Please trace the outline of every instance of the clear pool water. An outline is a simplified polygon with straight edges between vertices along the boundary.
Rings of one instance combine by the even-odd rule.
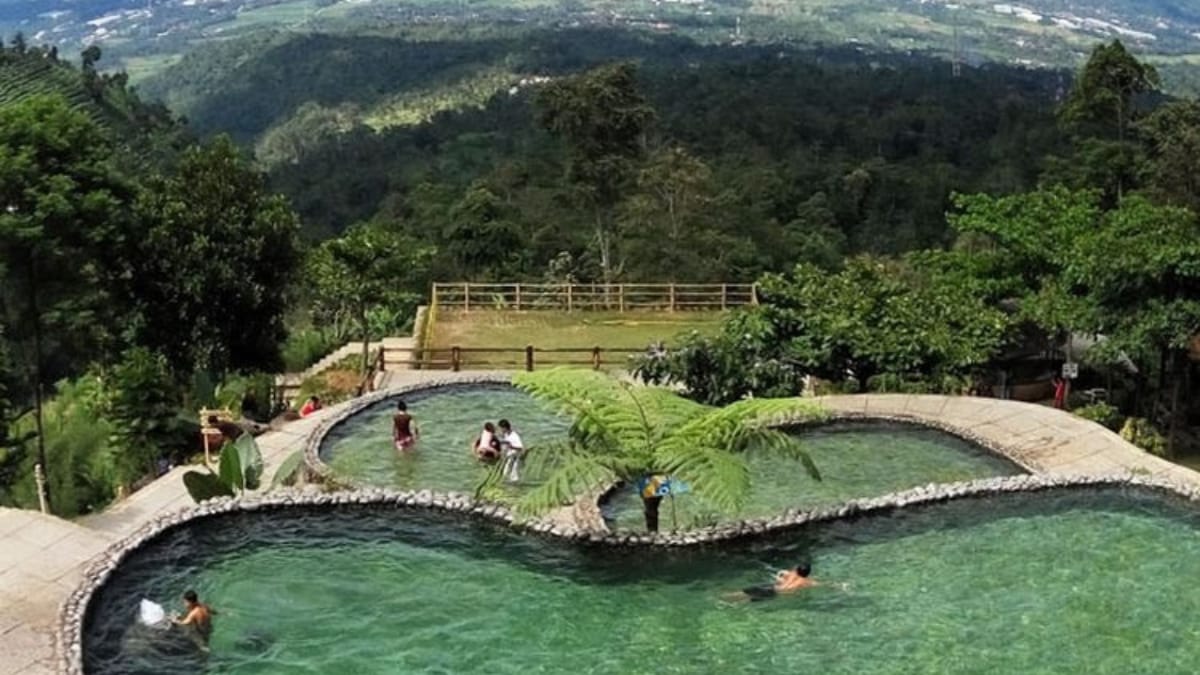
[[[911,425],[874,422],[836,424],[798,432],[801,441],[822,474],[823,481],[814,481],[797,461],[780,461],[777,457],[749,452],[752,491],[738,518],[774,516],[790,508],[803,509],[843,502],[853,498],[877,496],[934,482],[954,482],[1023,472],[1016,465],[978,446],[943,432]],[[685,494],[662,502],[659,529],[667,531],[674,525],[681,529],[732,519],[734,515],[722,515],[695,495]],[[613,494],[603,508],[611,528],[644,531],[643,504],[634,489],[626,488]]]
[[[534,538],[485,522],[460,520],[449,514],[392,510],[280,511],[225,516],[167,533],[127,559],[94,600],[85,633],[85,658],[90,673],[459,673],[932,673],[1188,673],[1200,659],[1200,593],[1194,592],[1200,562],[1200,516],[1194,504],[1148,492],[1109,488],[962,500],[794,530],[756,543],[682,550],[612,549]],[[139,597],[170,602],[192,586],[218,610],[210,655],[202,657],[131,628]],[[767,602],[734,605],[721,599],[725,591],[768,581],[772,569],[809,558],[824,586]]]
[[[487,468],[474,459],[471,448],[485,421],[494,423],[503,418],[509,419],[533,453],[538,444],[565,438],[570,423],[527,395],[509,386],[470,385],[443,388],[403,397],[422,432],[416,450],[402,454],[394,449],[391,435],[396,399],[391,399],[368,408],[335,427],[322,445],[321,456],[339,477],[357,485],[374,485],[408,489],[431,489],[445,491],[472,492],[484,478]]]

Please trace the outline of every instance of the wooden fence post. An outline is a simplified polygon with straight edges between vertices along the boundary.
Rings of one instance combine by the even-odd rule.
[[[531,372],[534,370],[534,349],[533,345],[526,345],[525,350],[525,370]]]
[[[671,283],[669,286],[669,312],[675,312],[676,298],[675,284]]]
[[[517,283],[515,286],[515,298],[516,310],[520,312],[522,301],[521,284]]]
[[[461,364],[461,351],[459,346],[452,346],[451,351],[451,361],[452,371],[457,372],[460,370]]]
[[[619,311],[623,313],[625,310],[625,284],[621,283],[618,287]]]
[[[469,312],[470,306],[470,283],[466,281],[463,285],[464,303],[464,312]]]
[[[573,284],[569,283],[567,285],[567,311],[571,312],[573,308]]]
[[[721,291],[721,310],[724,311],[727,309],[727,301],[728,289],[728,285],[723,283]]]
[[[601,348],[598,346],[594,346],[592,352],[592,364],[594,370],[599,370],[601,363]]]

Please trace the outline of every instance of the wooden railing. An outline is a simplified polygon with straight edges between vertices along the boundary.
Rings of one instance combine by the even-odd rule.
[[[572,366],[587,367],[598,370],[608,367],[623,367],[628,365],[631,357],[646,353],[646,348],[604,348],[597,346],[589,348],[539,348],[529,345],[525,347],[474,347],[470,348],[455,346],[425,350],[421,357],[408,360],[387,360],[389,364],[402,365],[411,368],[458,371],[466,369],[486,370],[491,369],[532,371],[538,367]]]
[[[752,284],[680,284],[670,283],[648,284],[588,284],[435,282],[432,287],[431,306],[443,309],[469,311],[476,309],[546,310],[569,311],[706,310],[713,311],[757,303],[756,285]]]

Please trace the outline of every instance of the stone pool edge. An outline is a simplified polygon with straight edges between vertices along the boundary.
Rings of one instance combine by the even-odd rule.
[[[56,633],[59,672],[83,675],[83,624],[93,597],[129,554],[162,534],[194,521],[223,514],[315,506],[366,506],[432,509],[490,519],[509,526],[566,540],[618,546],[690,546],[758,536],[807,524],[950,500],[1016,492],[1035,492],[1048,489],[1108,486],[1128,486],[1170,492],[1192,502],[1200,502],[1200,488],[1169,481],[1126,474],[1103,476],[1056,474],[1027,474],[944,484],[931,484],[878,497],[850,500],[837,505],[804,511],[790,510],[771,518],[742,521],[678,533],[665,534],[597,532],[544,521],[518,522],[508,508],[493,503],[481,502],[463,493],[436,493],[432,491],[395,491],[378,488],[337,492],[319,492],[290,489],[263,494],[210,500],[183,510],[158,516],[110,547],[90,563],[82,583],[69,595],[60,608]]]

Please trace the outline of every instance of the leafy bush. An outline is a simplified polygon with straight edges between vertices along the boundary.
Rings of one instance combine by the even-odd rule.
[[[867,382],[867,390],[873,392],[888,393],[964,395],[970,391],[971,381],[968,377],[953,375],[932,376],[910,375],[904,375],[892,373],[884,373],[870,378]]]
[[[108,450],[113,454],[109,460],[119,484],[128,484],[147,474],[155,472],[157,461],[170,449],[184,444],[177,414],[180,401],[165,358],[144,348],[134,348],[125,353],[121,361],[107,373],[102,411],[112,428]]]
[[[306,328],[290,332],[282,348],[282,356],[286,371],[294,373],[303,371],[317,362],[345,341],[333,331],[316,328]]]
[[[1100,402],[1083,406],[1074,409],[1073,412],[1076,416],[1098,423],[1115,431],[1121,427],[1121,418],[1120,411],[1114,406],[1104,402]]]
[[[105,403],[101,379],[92,374],[74,380],[59,382],[57,394],[43,404],[43,423],[47,465],[45,469],[53,512],[66,518],[97,510],[113,499],[117,485],[124,479],[118,453],[111,445],[114,427],[102,414]],[[24,508],[38,508],[38,499],[34,477],[34,467],[37,462],[36,440],[36,423],[33,412],[29,411],[19,417],[13,424],[15,435],[27,439],[21,464],[9,496],[12,503]]]
[[[296,402],[303,402],[311,396],[318,396],[324,405],[330,405],[347,400],[357,395],[362,379],[361,374],[356,370],[331,369],[308,378],[302,382],[296,398]]]
[[[256,373],[247,375],[230,375],[217,387],[214,394],[216,405],[261,421],[270,418],[275,411],[272,407],[274,384],[274,376],[264,373]]]
[[[1145,418],[1128,417],[1121,429],[1120,434],[1122,438],[1156,456],[1165,457],[1168,453],[1168,446],[1165,437]]]
[[[235,443],[226,443],[221,450],[218,471],[214,472],[205,465],[205,471],[189,471],[182,477],[189,494],[197,503],[212,498],[226,496],[234,496],[248,490],[255,490],[260,486],[263,470],[263,462],[261,454],[253,437],[247,433],[238,438]]]

